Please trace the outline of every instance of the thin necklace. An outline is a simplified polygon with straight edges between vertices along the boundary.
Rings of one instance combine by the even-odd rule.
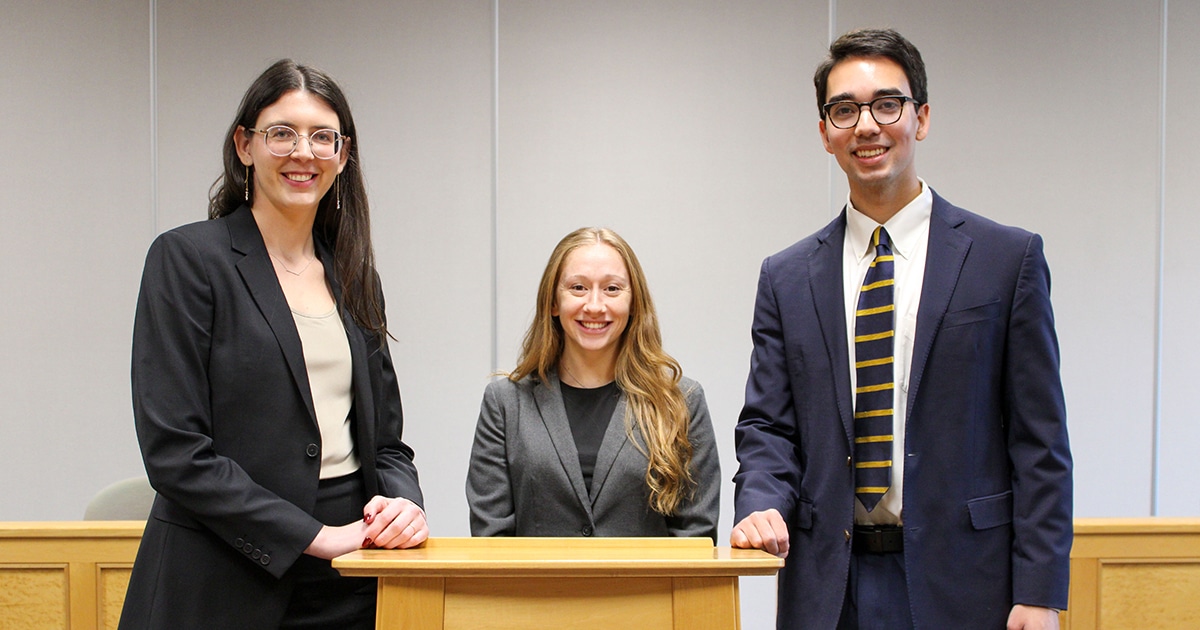
[[[315,256],[309,259],[307,263],[298,271],[293,271],[287,267],[281,259],[272,254],[268,251],[269,256],[279,263],[283,270],[292,275],[297,277],[303,274],[309,267],[315,259]]]
[[[566,362],[560,360],[560,365],[565,369],[567,373],[578,385],[578,387],[585,389],[594,389],[594,387],[589,387],[583,383],[583,381],[576,376],[570,369]],[[597,387],[605,385],[605,383]]]

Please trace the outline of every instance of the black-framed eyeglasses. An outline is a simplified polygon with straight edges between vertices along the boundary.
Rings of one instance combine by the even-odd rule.
[[[822,107],[826,120],[836,128],[847,129],[855,127],[859,122],[862,108],[867,106],[875,123],[879,125],[888,125],[896,123],[902,115],[905,103],[911,102],[919,106],[919,102],[911,97],[899,95],[879,97],[867,102],[843,101],[836,101],[827,103]]]
[[[296,130],[284,125],[275,125],[263,130],[248,128],[248,132],[259,133],[264,135],[267,150],[273,155],[280,157],[286,157],[292,154],[297,147],[300,138],[305,138],[308,142],[313,156],[319,159],[331,159],[339,154],[346,138],[337,131],[332,129],[318,129],[307,135],[299,134]]]

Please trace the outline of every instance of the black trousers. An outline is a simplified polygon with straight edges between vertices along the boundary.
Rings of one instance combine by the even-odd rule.
[[[334,628],[340,629],[369,630],[375,626],[377,580],[373,578],[353,578],[343,577],[331,567],[330,561],[302,554],[286,575],[285,579],[294,580],[294,587],[281,628],[291,630],[325,629]],[[362,519],[362,511],[367,499],[360,471],[349,475],[320,481],[317,504],[314,513],[315,518],[326,525],[344,525]]]

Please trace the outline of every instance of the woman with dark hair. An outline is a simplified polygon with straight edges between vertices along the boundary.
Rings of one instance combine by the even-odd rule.
[[[420,544],[429,536],[412,451],[401,439],[403,419],[369,233],[369,214],[354,123],[342,90],[323,72],[285,60],[273,64],[249,87],[224,143],[224,172],[212,188],[208,220],[160,234],[149,250],[138,300],[133,339],[132,386],[136,426],[147,473],[158,494],[133,569],[120,624],[122,628],[374,628],[375,582],[369,578],[341,578],[328,560],[361,547],[403,548]]]
[[[483,536],[707,536],[715,540],[719,513],[720,466],[712,426],[702,389],[696,381],[683,377],[679,364],[663,350],[656,314],[640,263],[625,240],[607,228],[581,228],[562,238],[550,257],[539,286],[536,308],[516,369],[486,387],[476,431],[466,485],[472,535]]]

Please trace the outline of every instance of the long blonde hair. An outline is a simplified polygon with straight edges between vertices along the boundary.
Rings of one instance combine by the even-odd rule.
[[[534,373],[544,383],[548,381],[548,372],[558,366],[564,347],[564,333],[560,321],[553,315],[561,273],[567,256],[576,249],[587,245],[604,244],[613,248],[622,258],[630,277],[631,306],[628,322],[620,340],[615,367],[616,382],[627,398],[625,428],[634,444],[649,460],[645,481],[650,491],[650,508],[667,516],[676,512],[681,502],[694,493],[695,482],[691,473],[692,446],[689,437],[690,416],[684,395],[679,388],[682,371],[678,362],[664,351],[656,314],[641,265],[629,244],[616,233],[606,228],[580,228],[565,236],[553,250],[540,282],[534,319],[525,335],[518,365],[507,377],[514,382]],[[634,424],[645,442],[644,448],[633,436]]]

